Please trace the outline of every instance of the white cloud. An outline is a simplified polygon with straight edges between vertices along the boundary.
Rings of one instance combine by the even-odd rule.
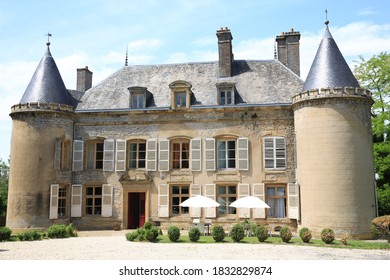
[[[163,42],[159,40],[155,39],[151,39],[149,40],[141,40],[133,41],[128,43],[128,48],[129,54],[135,52],[145,52],[154,51],[158,49],[162,46],[163,46]]]

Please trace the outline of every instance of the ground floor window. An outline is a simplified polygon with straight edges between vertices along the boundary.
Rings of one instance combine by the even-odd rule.
[[[186,200],[190,197],[189,193],[189,189],[190,189],[189,185],[173,185],[171,191],[171,211],[172,215],[177,215],[188,214],[189,212],[189,208],[180,206],[180,204]]]
[[[218,208],[218,215],[221,216],[225,216],[229,215],[236,214],[236,208],[232,207],[229,205],[237,199],[237,186],[235,185],[219,185],[218,187],[217,185],[218,199],[218,203],[220,203],[220,205]]]
[[[86,215],[101,215],[102,205],[102,187],[100,186],[87,186],[86,188],[86,192],[85,209]]]
[[[57,208],[58,213],[58,217],[66,217],[67,215],[66,208],[67,210],[67,187],[65,186],[60,186],[58,192],[58,210]]]
[[[286,216],[286,202],[287,198],[286,193],[286,186],[268,186],[266,187],[267,191],[267,197],[266,201],[267,203],[270,207],[268,210],[268,218],[285,218]]]

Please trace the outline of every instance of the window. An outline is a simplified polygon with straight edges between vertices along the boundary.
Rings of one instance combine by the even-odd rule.
[[[181,108],[190,108],[191,96],[192,93],[191,90],[192,85],[186,81],[178,80],[179,81],[172,82],[169,86],[171,90],[171,107],[172,109]]]
[[[224,169],[235,168],[236,166],[236,141],[234,140],[217,140],[217,145],[218,169]]]
[[[267,186],[266,191],[267,189],[267,203],[270,207],[268,210],[268,217],[271,218],[285,218],[286,216],[286,187],[284,186]]]
[[[55,148],[54,169],[57,170],[63,170],[65,171],[70,170],[70,162],[71,154],[70,156],[71,150],[71,144],[70,140],[60,139],[61,138],[56,138],[55,144]]]
[[[189,167],[190,144],[190,140],[173,140],[171,146],[172,144],[172,169],[188,169]]]
[[[147,103],[151,100],[152,96],[152,94],[148,91],[146,87],[135,86],[133,87],[129,87],[128,89],[130,93],[130,108],[135,109],[142,109],[147,107]]]
[[[87,187],[86,188],[86,198],[85,209],[86,215],[101,215],[102,207],[102,187],[100,186],[89,186]]]
[[[67,188],[64,186],[60,186],[58,192],[58,217],[66,217],[67,215],[66,211],[67,207]]]
[[[220,100],[219,104],[222,105],[229,105],[234,104],[234,99],[233,92],[230,90],[224,90],[220,91],[220,96],[219,100]]]
[[[145,98],[144,94],[135,94],[133,95],[132,96],[132,104],[131,108],[145,108]]]
[[[172,215],[176,215],[189,214],[189,208],[180,206],[180,204],[189,198],[189,189],[190,189],[189,185],[186,185],[182,186],[172,186],[171,205],[171,209]]]
[[[103,169],[103,164],[104,146],[104,142],[102,141],[93,141],[87,143],[87,169],[93,170],[94,169]]]
[[[221,216],[236,214],[236,208],[232,207],[229,205],[237,199],[237,187],[234,185],[223,185],[217,187],[218,191],[218,203],[220,203],[220,205],[218,208],[218,214]]]
[[[146,141],[139,140],[141,141],[133,141],[129,142],[129,168],[132,169],[145,168],[146,158]]]
[[[184,107],[185,109],[186,105],[186,92],[175,92],[175,107],[178,108]]]
[[[273,170],[281,169],[285,169],[286,167],[286,151],[285,138],[283,137],[266,137],[268,138],[264,138],[264,168],[267,169],[275,169]]]

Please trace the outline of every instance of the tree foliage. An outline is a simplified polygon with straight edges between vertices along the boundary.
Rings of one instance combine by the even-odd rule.
[[[375,55],[367,61],[362,57],[355,68],[354,73],[359,82],[361,87],[365,88],[371,91],[374,102],[372,109],[372,126],[374,146],[374,152],[376,179],[378,199],[378,203],[379,215],[383,215],[390,214],[390,54],[383,52],[378,55]]]
[[[9,169],[9,165],[0,158],[0,216],[5,216],[6,214],[7,205],[8,189],[8,179]]]

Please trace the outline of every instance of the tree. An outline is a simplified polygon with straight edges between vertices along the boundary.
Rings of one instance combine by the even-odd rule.
[[[367,61],[362,57],[355,68],[354,73],[361,86],[371,91],[374,102],[372,109],[372,125],[374,148],[374,154],[376,178],[379,215],[386,215],[390,214],[390,54],[382,51],[379,55],[375,55]]]
[[[7,205],[8,189],[8,182],[9,168],[9,164],[5,163],[0,157],[0,216],[5,216],[6,214]]]

